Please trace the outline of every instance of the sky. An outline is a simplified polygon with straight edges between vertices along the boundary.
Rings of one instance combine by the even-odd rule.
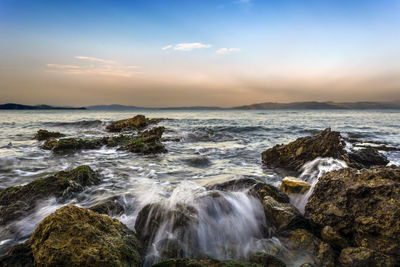
[[[105,104],[120,104],[153,107],[192,106],[221,106],[226,107],[265,102],[325,101],[385,101],[400,100],[400,0],[390,0],[202,0],[168,1],[164,0],[120,1],[84,0],[80,1],[0,0],[0,103],[44,104],[78,106]]]

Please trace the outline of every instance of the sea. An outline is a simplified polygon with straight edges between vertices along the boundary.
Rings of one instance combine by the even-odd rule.
[[[217,259],[246,259],[250,254],[260,252],[271,253],[282,259],[289,267],[310,261],[310,255],[304,255],[291,249],[286,239],[275,234],[271,227],[269,236],[265,236],[265,229],[269,225],[260,202],[242,191],[232,192],[219,192],[225,202],[204,200],[210,190],[208,186],[230,180],[249,177],[278,187],[284,174],[261,164],[261,153],[274,145],[288,143],[300,137],[315,134],[328,127],[341,132],[343,137],[356,136],[364,143],[373,146],[378,143],[400,149],[400,110],[177,110],[155,110],[126,111],[70,110],[0,111],[0,190],[13,186],[23,185],[57,171],[66,170],[85,164],[102,174],[102,183],[86,189],[66,202],[60,202],[53,198],[41,200],[31,213],[6,225],[0,225],[0,255],[5,253],[12,245],[27,240],[42,219],[64,205],[76,205],[82,207],[90,207],[112,197],[117,197],[124,207],[124,213],[115,217],[133,230],[138,213],[146,204],[161,203],[172,208],[179,204],[191,205],[196,208],[199,217],[195,232],[199,246],[195,251]],[[62,156],[40,148],[41,142],[33,138],[38,129],[58,131],[69,137],[90,139],[113,135],[104,129],[112,121],[130,118],[138,114],[151,118],[168,118],[158,124],[166,127],[164,144],[169,152],[155,155],[142,155],[105,147],[94,150],[84,150]],[[342,162],[327,158],[323,158],[304,166],[302,175],[314,184],[323,173],[347,166]],[[162,239],[174,237],[171,229],[165,227],[159,230],[153,243],[147,250],[145,265],[149,266],[159,260],[156,243]],[[393,165],[400,165],[400,150],[382,151]],[[303,212],[307,199],[292,199],[294,204]],[[227,202],[231,208],[228,213],[223,207]],[[191,252],[189,247],[186,256],[191,257]]]

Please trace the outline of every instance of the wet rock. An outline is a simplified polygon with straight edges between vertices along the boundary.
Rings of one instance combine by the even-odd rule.
[[[261,264],[262,266],[275,267],[284,267],[287,265],[279,259],[274,256],[264,253],[258,253],[250,255],[249,260],[249,262]]]
[[[66,138],[57,140],[53,138],[48,140],[41,146],[41,148],[46,150],[50,150],[56,153],[63,153],[74,152],[78,150],[85,149],[97,149],[102,147],[102,146],[107,144],[108,140],[108,138],[102,138],[90,140],[86,139],[82,139]]]
[[[263,199],[264,201],[264,197],[269,196],[276,200],[277,202],[284,203],[289,203],[290,201],[288,196],[279,189],[276,187],[269,184],[261,183],[256,183],[249,191],[249,193],[254,195],[258,197],[262,203]]]
[[[173,259],[169,259],[165,261],[153,265],[153,267],[262,267],[263,265],[261,264],[244,262],[228,261],[221,261],[210,259],[199,260],[193,259],[179,258],[175,258]]]
[[[283,178],[280,186],[281,190],[287,194],[303,194],[307,192],[310,189],[311,185],[307,182],[295,177],[290,176],[286,176],[288,177]]]
[[[198,222],[197,211],[193,207],[185,205],[178,205],[171,209],[168,207],[158,203],[155,203],[147,205],[140,210],[135,223],[135,229],[138,234],[138,238],[142,241],[146,248],[153,240],[158,231],[162,225],[172,233],[179,240],[183,239],[182,235],[184,235],[190,227]]]
[[[222,183],[212,185],[205,187],[209,190],[232,191],[239,191],[243,190],[248,189],[257,184],[259,182],[258,181],[252,178],[242,178],[240,179],[235,179],[227,181]]]
[[[164,146],[161,142],[161,138],[165,128],[161,126],[157,127],[145,131],[127,144],[120,148],[120,150],[125,150],[136,153],[149,154],[163,153],[168,152]]]
[[[262,153],[262,159],[263,163],[271,167],[277,167],[296,171],[300,169],[305,163],[314,159],[317,157],[331,157],[343,160],[348,161],[345,150],[344,151],[345,142],[341,140],[340,133],[327,128],[320,133],[313,136],[302,137],[286,145],[277,145],[268,149]]]
[[[350,247],[342,250],[340,254],[339,260],[342,265],[345,266],[359,267],[370,266],[385,267],[398,266],[398,263],[392,258],[388,256],[370,249],[362,247]]]
[[[349,246],[347,240],[344,238],[330,226],[326,226],[322,229],[321,234],[321,236],[323,240],[333,246],[333,247],[341,249],[341,248],[345,248]]]
[[[198,157],[194,157],[188,158],[184,160],[189,166],[193,167],[202,168],[210,166],[211,164],[210,160],[207,157],[203,156],[196,156]]]
[[[59,133],[61,132],[52,132],[45,130],[41,129],[39,130],[38,130],[35,136],[35,140],[36,139],[40,141],[46,140],[52,138],[57,138],[65,136],[66,135]]]
[[[34,260],[36,266],[141,266],[141,257],[139,253],[141,246],[134,233],[120,222],[105,215],[101,215],[86,209],[80,208],[73,206],[64,206],[44,219],[38,226],[26,244],[31,247]]]
[[[119,202],[118,197],[115,197],[108,199],[96,205],[90,207],[89,209],[100,214],[105,214],[109,216],[118,216],[123,214],[125,210],[123,205]]]
[[[150,119],[145,117],[144,115],[136,115],[135,117],[128,119],[121,120],[113,122],[106,127],[106,129],[110,132],[118,132],[132,130],[140,130],[148,126],[148,125],[157,123],[164,119],[156,118]]]
[[[29,245],[23,244],[17,244],[6,254],[5,255],[0,257],[0,266],[7,267],[33,267],[34,265],[34,260],[33,256],[32,251]]]
[[[369,148],[365,148],[352,152],[351,151],[348,155],[351,162],[359,168],[359,169],[364,167],[368,168],[375,165],[381,165],[386,166],[389,162],[389,160],[383,154],[379,153],[376,149]]]
[[[269,196],[265,196],[263,200],[264,211],[266,216],[267,222],[271,222],[276,229],[277,232],[281,232],[293,229],[300,228],[308,227],[309,225],[308,221],[306,220],[294,206],[289,203],[283,203],[276,201],[273,197]]]
[[[291,246],[297,249],[303,250],[308,252],[316,256],[316,264],[320,266],[335,266],[335,254],[332,248],[327,243],[323,242],[312,234],[307,231],[303,229],[299,229],[292,231],[289,235],[289,242]]]
[[[330,226],[348,241],[348,245],[364,247],[375,250],[379,252],[393,256],[400,260],[400,222],[399,218],[400,210],[400,167],[390,166],[392,167],[376,167],[359,171],[355,169],[348,168],[330,172],[322,176],[319,180],[306,206],[305,213],[313,222],[321,226]]]
[[[24,186],[16,186],[8,188],[0,192],[0,225],[4,225],[9,221],[22,216],[33,209],[36,201],[52,196],[62,199],[68,198],[71,193],[83,191],[84,187],[94,185],[100,183],[99,175],[88,166],[83,165],[69,171],[62,171],[46,177],[37,179]]]

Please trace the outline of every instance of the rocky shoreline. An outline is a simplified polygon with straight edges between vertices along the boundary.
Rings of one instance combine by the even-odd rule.
[[[211,203],[215,210],[209,210],[210,215],[217,212],[228,214],[234,209],[224,197],[223,193],[245,192],[260,210],[263,217],[258,219],[265,222],[262,231],[265,238],[276,236],[287,241],[290,250],[309,260],[300,266],[400,266],[400,166],[389,166],[386,157],[374,148],[363,148],[349,147],[350,140],[329,128],[313,136],[302,137],[286,145],[277,145],[264,151],[262,155],[262,162],[265,166],[289,172],[296,177],[285,177],[279,188],[250,178],[238,179],[208,186],[204,195],[195,201],[202,203]],[[87,209],[68,205],[45,217],[26,242],[17,245],[0,258],[0,266],[141,266],[147,263],[150,249],[156,249],[158,260],[155,266],[286,266],[280,257],[283,249],[278,247],[270,249],[270,253],[256,253],[245,256],[231,255],[238,261],[219,261],[200,253],[200,243],[193,230],[200,225],[200,216],[198,210],[189,204],[180,204],[172,207],[165,203],[154,203],[144,206],[137,215],[134,231],[112,217],[123,212],[123,208],[115,198]],[[32,210],[36,202],[52,196],[62,203],[76,193],[101,182],[102,176],[87,166],[83,165],[72,170],[58,172],[25,185],[13,187],[0,191],[0,226],[22,217]],[[168,152],[162,143],[163,126],[147,128],[161,119],[148,119],[140,115],[131,119],[118,121],[106,126],[109,132],[123,132],[122,134],[91,140],[68,138],[55,139],[55,137],[63,137],[61,133],[38,131],[36,139],[45,140],[41,147],[57,153],[70,153],[85,149],[96,149],[102,146],[114,147],[135,153],[150,154]],[[299,178],[302,166],[318,158],[331,158],[342,161],[348,167],[326,173],[313,185]],[[304,214],[292,203],[292,196],[302,196],[309,195]],[[173,238],[156,239],[157,234],[167,228]]]

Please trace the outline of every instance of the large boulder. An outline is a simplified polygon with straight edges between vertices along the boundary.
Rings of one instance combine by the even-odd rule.
[[[65,136],[66,135],[59,133],[61,132],[52,132],[45,130],[41,129],[39,130],[38,130],[35,136],[35,140],[36,139],[40,141],[46,140],[52,138],[57,138]]]
[[[368,168],[375,165],[381,165],[386,166],[389,162],[389,161],[386,156],[380,153],[375,149],[371,148],[365,148],[359,150],[353,151],[349,153],[348,152],[349,159],[352,163],[353,166],[360,169],[364,167]]]
[[[340,254],[339,261],[343,266],[354,267],[376,266],[379,267],[390,267],[399,266],[393,258],[383,254],[367,248],[361,247],[353,248],[355,247],[349,247],[342,250]]]
[[[36,201],[52,196],[62,199],[68,198],[71,193],[80,192],[86,187],[100,183],[101,181],[97,172],[93,171],[89,166],[83,165],[69,171],[61,171],[46,177],[37,179],[23,186],[16,186],[8,188],[0,192],[0,225],[4,225],[9,221],[22,216],[33,209]]]
[[[156,118],[150,119],[145,117],[144,115],[136,115],[135,117],[128,119],[121,120],[110,123],[106,128],[109,132],[118,132],[132,130],[140,130],[148,126],[148,125],[157,123],[164,119]]]
[[[80,208],[73,206],[64,206],[44,219],[38,226],[28,241],[24,243],[22,249],[18,250],[19,254],[13,256],[11,251],[4,259],[0,258],[0,263],[10,261],[19,255],[29,263],[33,256],[34,266],[141,266],[142,262],[139,252],[142,249],[140,243],[133,232],[120,222],[105,215],[101,215],[86,209]]]
[[[363,247],[375,250],[379,252],[394,256],[400,261],[400,167],[391,166],[393,167],[376,167],[369,169],[364,169],[360,171],[352,168],[348,168],[330,172],[322,176],[317,183],[305,209],[305,215],[309,217],[312,221],[320,226],[330,226],[343,237],[347,239],[349,245],[356,247]]]

